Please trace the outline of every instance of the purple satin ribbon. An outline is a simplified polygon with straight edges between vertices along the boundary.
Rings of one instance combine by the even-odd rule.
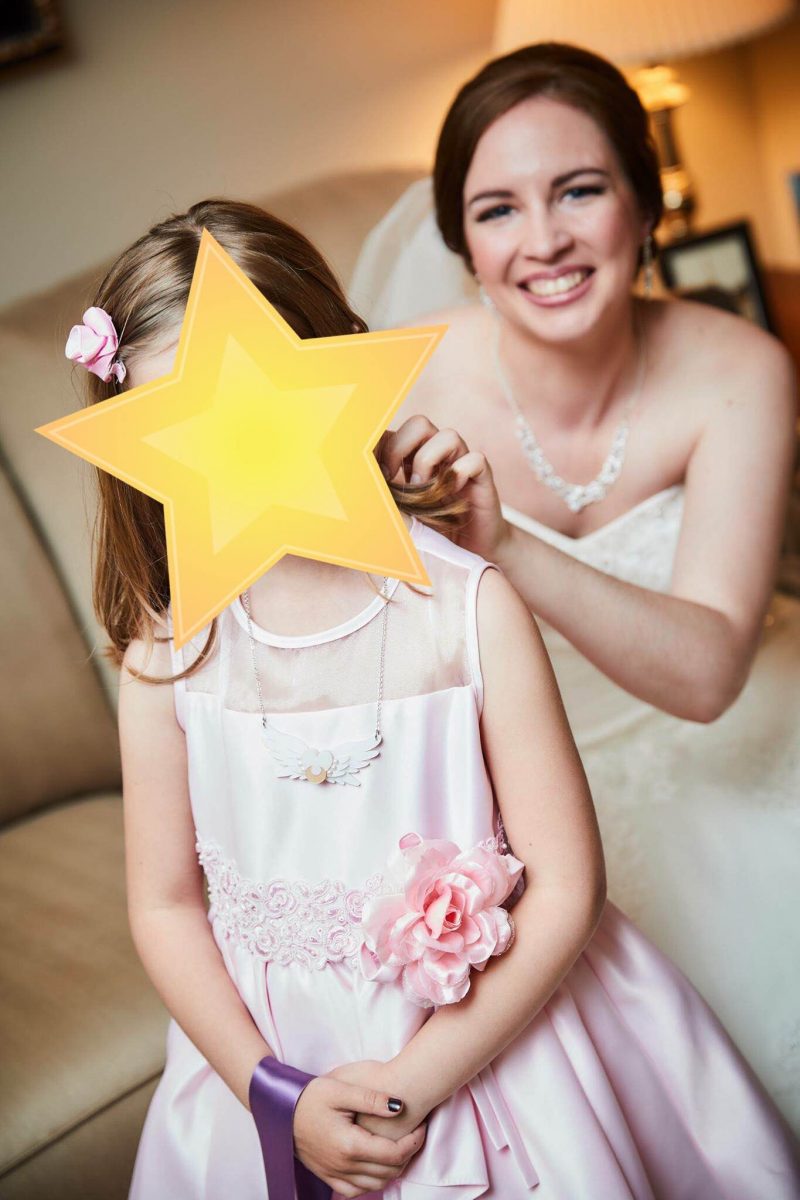
[[[294,1111],[301,1092],[315,1076],[280,1062],[271,1055],[260,1060],[252,1076],[249,1089],[250,1108],[257,1127],[264,1162],[269,1200],[317,1200],[331,1200],[333,1190],[309,1170],[294,1154],[293,1123]]]

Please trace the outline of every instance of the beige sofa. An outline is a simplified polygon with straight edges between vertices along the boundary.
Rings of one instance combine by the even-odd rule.
[[[91,605],[90,532],[94,512],[92,468],[34,432],[35,427],[81,407],[79,370],[71,371],[62,353],[68,328],[80,318],[102,273],[102,266],[0,313],[0,526],[3,530],[0,575],[0,653],[4,682],[0,710],[0,1193],[1,1200],[124,1200],[146,1107],[162,1068],[167,1014],[138,961],[128,931],[125,902],[119,755],[116,724],[117,673],[100,655],[105,640]],[[342,280],[348,281],[363,238],[418,172],[400,169],[330,178],[261,201],[267,208],[303,229],[325,253]]]

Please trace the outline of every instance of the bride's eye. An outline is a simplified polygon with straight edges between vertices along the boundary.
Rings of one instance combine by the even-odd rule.
[[[606,189],[600,185],[576,185],[565,190],[563,197],[571,197],[576,199],[580,199],[590,195],[600,195],[604,193]]]
[[[506,213],[511,211],[511,206],[507,204],[499,204],[481,213],[475,218],[480,222],[493,219]]]

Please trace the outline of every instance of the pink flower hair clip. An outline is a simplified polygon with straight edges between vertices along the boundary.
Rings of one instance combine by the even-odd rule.
[[[91,307],[83,313],[83,324],[73,326],[69,334],[65,349],[65,357],[80,364],[107,383],[113,376],[121,383],[126,375],[125,363],[113,361],[118,350],[119,340],[113,321],[106,311],[98,307]]]
[[[460,1001],[470,988],[470,969],[483,970],[490,957],[503,953],[513,942],[514,925],[502,903],[510,896],[525,867],[511,854],[502,854],[481,844],[462,852],[456,844],[443,840],[423,839],[416,833],[405,834],[387,867],[385,892],[369,898],[364,905],[361,924],[363,940],[359,950],[360,969],[367,980],[392,981],[401,976],[404,993],[414,1003],[424,1008]]]

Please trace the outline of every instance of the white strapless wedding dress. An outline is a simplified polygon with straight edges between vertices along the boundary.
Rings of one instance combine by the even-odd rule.
[[[617,687],[554,629],[540,622],[595,800],[606,854],[610,898],[682,968],[711,1004],[794,1127],[800,1134],[800,602],[776,593],[748,683],[734,705],[719,720],[704,726],[667,715]],[[374,328],[387,327],[444,306],[472,300],[472,284],[459,260],[442,245],[431,212],[430,180],[414,183],[366,240],[349,290],[352,302]],[[668,592],[683,510],[683,487],[678,484],[647,499],[612,522],[581,538],[570,538],[503,504],[507,519],[581,561],[640,586]]]
[[[603,838],[611,899],[684,970],[716,1011],[797,1131],[800,1127],[800,601],[775,594],[749,681],[733,706],[714,723],[703,725],[675,718],[630,695],[600,672],[557,631],[539,621],[591,786]],[[634,584],[667,592],[683,509],[683,486],[675,486],[655,495],[589,535],[574,540],[503,504],[506,519],[580,560]]]

